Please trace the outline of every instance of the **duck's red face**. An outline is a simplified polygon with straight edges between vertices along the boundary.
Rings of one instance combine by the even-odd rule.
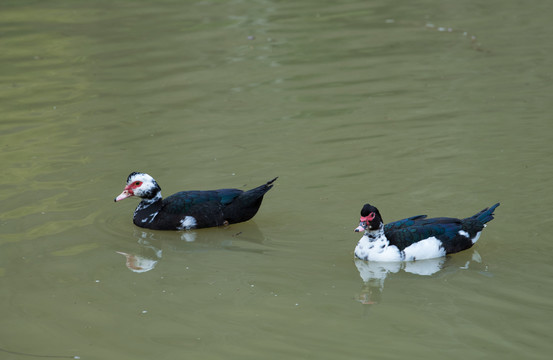
[[[368,215],[364,217],[362,215],[360,218],[360,223],[358,227],[354,229],[355,232],[359,232],[364,231],[371,228],[371,222],[375,219],[376,215],[373,211]]]

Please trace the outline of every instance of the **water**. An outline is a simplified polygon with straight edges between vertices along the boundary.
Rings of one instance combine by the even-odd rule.
[[[5,175],[0,179],[0,349],[1,359],[32,358],[21,354],[88,359],[167,359],[191,357],[206,359],[339,358],[363,359],[428,358],[545,359],[551,355],[553,275],[549,186],[553,168],[551,84],[550,4],[534,2],[347,1],[329,5],[314,1],[278,2],[265,1],[61,2],[16,1],[0,4],[1,84],[0,156]],[[500,200],[501,205],[475,248],[445,259],[417,264],[367,264],[352,261],[358,234],[353,233],[362,204],[369,201],[379,208],[386,222],[418,214],[466,217]],[[132,225],[133,199],[113,204],[129,172],[148,171],[160,184],[166,197],[176,191],[226,187],[251,188],[279,175],[253,222],[187,233],[144,231]]]

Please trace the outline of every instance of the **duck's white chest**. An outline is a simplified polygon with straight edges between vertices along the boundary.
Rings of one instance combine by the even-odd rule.
[[[402,261],[401,253],[397,247],[393,245],[389,245],[388,241],[384,235],[374,238],[365,234],[359,241],[354,252],[356,257],[363,260],[374,261],[380,261],[384,262],[389,261]]]

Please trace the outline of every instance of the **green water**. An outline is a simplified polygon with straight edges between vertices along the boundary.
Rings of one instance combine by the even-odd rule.
[[[0,162],[4,170],[0,182],[0,359],[78,356],[82,359],[445,359],[548,359],[553,351],[553,270],[549,189],[553,172],[553,129],[551,19],[553,8],[548,2],[478,1],[236,1],[4,1],[0,6]],[[378,206],[386,222],[414,215],[466,217],[499,201],[502,205],[474,248],[427,265],[432,275],[420,275],[412,268],[376,267],[352,261],[360,208],[366,201]],[[166,196],[178,191],[230,187],[248,189],[280,176],[253,221],[224,228],[182,232],[143,231],[132,224],[135,199],[114,203],[129,173],[138,170],[154,175]]]

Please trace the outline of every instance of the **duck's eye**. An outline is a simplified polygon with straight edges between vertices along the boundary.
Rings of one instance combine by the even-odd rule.
[[[134,185],[136,186],[140,186],[141,184],[141,182],[137,181],[136,181]]]

